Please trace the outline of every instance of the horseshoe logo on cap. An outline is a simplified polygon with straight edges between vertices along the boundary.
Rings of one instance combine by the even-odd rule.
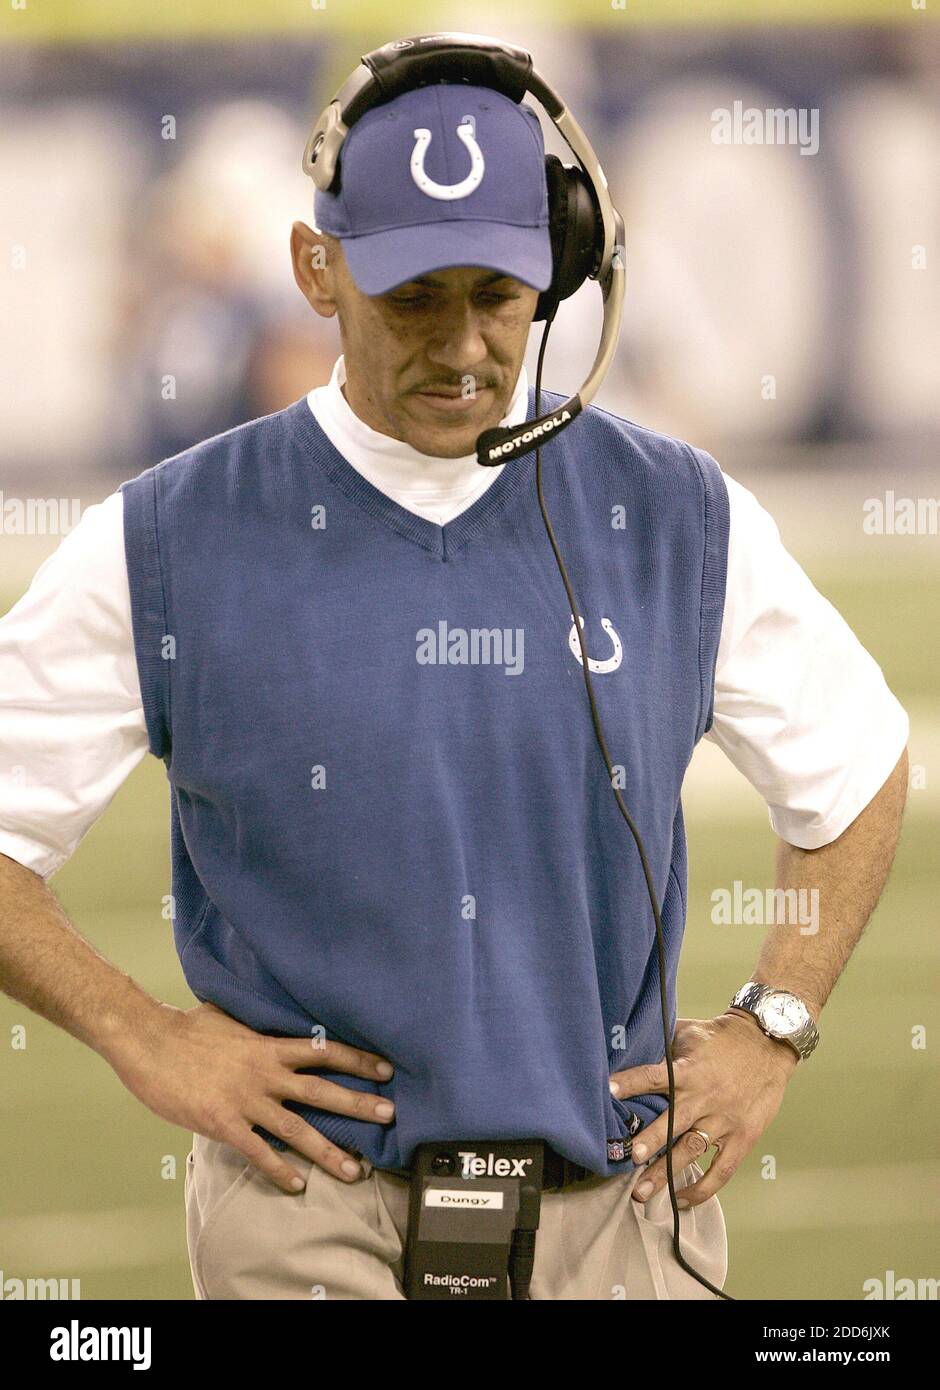
[[[485,167],[482,153],[475,137],[475,121],[471,115],[464,115],[455,131],[471,156],[471,170],[464,179],[452,185],[437,184],[424,170],[425,155],[432,138],[431,131],[426,128],[415,128],[414,133],[416,141],[410,162],[411,174],[418,188],[429,197],[440,200],[454,200],[466,197],[478,187],[482,179]]]
[[[603,617],[600,624],[612,641],[614,650],[612,656],[604,661],[599,661],[589,657],[588,661],[589,671],[596,673],[607,673],[617,670],[621,664],[623,652],[622,643],[609,618]],[[569,646],[579,663],[583,665],[578,636],[573,616],[569,636]],[[580,624],[583,631],[584,625],[584,619],[580,616]]]

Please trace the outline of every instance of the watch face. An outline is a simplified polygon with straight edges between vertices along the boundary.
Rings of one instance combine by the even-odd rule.
[[[775,1036],[784,1038],[794,1034],[805,1025],[809,1017],[806,1007],[800,1000],[788,993],[782,991],[769,994],[758,1006],[761,1020],[766,1029]]]

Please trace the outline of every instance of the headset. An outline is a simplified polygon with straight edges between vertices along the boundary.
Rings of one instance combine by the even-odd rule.
[[[625,276],[623,219],[611,201],[606,177],[585,133],[548,83],[535,71],[529,51],[487,36],[461,33],[437,33],[391,41],[365,55],[314,124],[303,154],[303,170],[322,192],[339,188],[341,148],[351,125],[369,110],[409,90],[439,82],[489,87],[519,103],[527,92],[538,98],[581,166],[568,166],[549,153],[545,158],[553,271],[551,285],[539,295],[533,320],[546,321],[538,356],[535,389],[536,418],[515,427],[498,427],[484,431],[475,443],[478,463],[494,467],[535,450],[537,495],[541,514],[565,589],[581,650],[581,662],[594,730],[617,803],[638,850],[655,922],[668,1093],[666,1157],[667,1181],[673,1215],[673,1251],[678,1264],[718,1297],[735,1301],[686,1262],[681,1250],[672,1156],[674,1132],[675,1084],[669,1024],[661,914],[646,851],[637,828],[621,796],[593,692],[581,617],[545,504],[541,468],[541,442],[563,430],[592,400],[613,361],[622,321]],[[541,375],[549,330],[561,301],[571,296],[589,277],[600,284],[604,305],[601,337],[591,372],[579,391],[549,415],[541,416]]]

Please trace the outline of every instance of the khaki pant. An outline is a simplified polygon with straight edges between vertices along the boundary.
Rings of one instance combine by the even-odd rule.
[[[196,1134],[186,1169],[187,1240],[196,1298],[209,1300],[280,1299],[401,1300],[409,1182],[363,1162],[363,1176],[353,1184],[342,1183],[292,1151],[287,1157],[307,1179],[306,1189],[296,1195],[285,1194],[228,1145]],[[592,1176],[561,1191],[543,1193],[530,1298],[534,1300],[717,1300],[710,1292],[676,1263],[672,1251],[673,1217],[666,1188],[643,1205],[629,1196],[645,1165],[609,1179]],[[680,1240],[684,1259],[718,1287],[722,1287],[727,1273],[727,1244],[724,1217],[716,1195],[701,1205],[680,1213]],[[676,1190],[704,1174],[695,1162],[675,1174]]]

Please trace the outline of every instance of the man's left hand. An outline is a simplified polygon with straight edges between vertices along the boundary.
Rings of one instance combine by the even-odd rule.
[[[701,1204],[723,1187],[778,1112],[787,1083],[799,1062],[789,1043],[767,1037],[751,1015],[732,1011],[710,1020],[677,1020],[672,1049],[675,1086],[673,1169],[676,1174],[703,1153],[707,1146],[694,1129],[702,1130],[720,1149],[703,1178],[676,1193],[679,1206]],[[621,1099],[648,1094],[669,1094],[666,1060],[611,1074],[612,1092]],[[634,1136],[632,1152],[635,1161],[642,1162],[666,1146],[668,1111]],[[637,1201],[646,1201],[667,1184],[665,1153],[643,1173],[632,1194]]]

